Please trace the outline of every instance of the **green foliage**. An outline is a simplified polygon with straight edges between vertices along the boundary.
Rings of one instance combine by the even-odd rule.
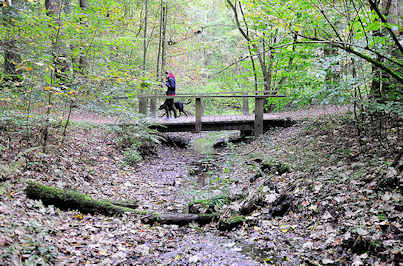
[[[188,204],[188,209],[191,210],[193,206],[199,205],[203,206],[204,211],[202,212],[208,214],[214,213],[218,211],[224,207],[226,205],[230,203],[230,201],[228,197],[228,195],[222,194],[223,195],[218,195],[210,199],[195,200],[189,203]]]
[[[4,110],[0,115],[0,129],[2,129],[6,131],[9,130],[14,130],[17,128],[23,128],[32,127],[39,124],[40,122],[40,117],[34,114],[31,115],[25,114],[21,112],[9,110]]]
[[[133,144],[132,147],[126,149],[123,154],[124,156],[123,160],[125,165],[126,164],[131,166],[135,166],[142,158],[139,152],[138,151],[138,146]]]
[[[374,60],[398,77],[401,63],[401,55],[386,29],[398,29],[397,22],[383,23],[367,3],[328,1],[279,0],[261,1],[247,0],[237,1],[238,14],[241,18],[240,5],[246,17],[240,19],[241,27],[249,32],[250,42],[245,41],[232,21],[233,14],[224,1],[208,1],[198,0],[191,3],[184,1],[168,1],[169,9],[176,10],[175,15],[169,14],[167,32],[167,69],[177,74],[178,93],[198,93],[244,91],[255,90],[255,73],[258,90],[264,90],[263,68],[257,56],[264,53],[265,69],[270,71],[270,94],[280,94],[288,97],[270,99],[270,103],[278,110],[285,108],[299,108],[312,104],[347,104],[368,98],[369,90],[368,86],[377,74],[372,69]],[[14,108],[45,110],[50,102],[53,110],[74,99],[86,103],[95,100],[111,103],[113,96],[128,96],[132,101],[139,93],[164,92],[159,86],[155,72],[159,42],[159,30],[149,30],[147,38],[148,57],[144,72],[142,65],[143,47],[141,35],[143,28],[143,1],[133,1],[89,0],[89,8],[82,10],[77,2],[71,1],[70,6],[65,6],[59,20],[47,14],[42,1],[18,1],[18,9],[4,9],[4,23],[0,25],[0,40],[15,40],[14,51],[21,55],[21,62],[15,62],[20,81],[6,81],[6,73],[0,70],[0,102],[5,102]],[[204,100],[206,114],[241,114],[242,98],[208,98]],[[66,58],[69,64],[64,83],[54,79],[56,68],[54,56]],[[160,1],[150,1],[149,21],[155,29],[159,27]],[[397,99],[393,103],[375,107],[386,112],[400,112]],[[85,70],[81,69],[80,57],[89,60]],[[255,59],[255,71],[250,60],[248,44]],[[398,85],[390,89],[392,94],[400,93]],[[125,145],[130,146],[135,140],[128,139]],[[250,113],[253,109],[253,100],[249,100]],[[294,33],[299,34],[295,44]],[[4,54],[0,59],[0,63],[4,63]],[[354,53],[345,47],[355,49]],[[391,60],[384,60],[380,57],[386,57]],[[347,45],[337,46],[340,42]]]
[[[280,175],[291,172],[291,170],[290,165],[286,162],[282,162],[273,158],[269,158],[269,159],[263,161],[262,166],[262,170],[267,170],[272,172],[276,172]]]
[[[234,216],[225,220],[225,223],[229,224],[229,225],[233,224],[237,224],[242,223],[246,220],[244,216],[241,216],[237,215],[239,216]]]

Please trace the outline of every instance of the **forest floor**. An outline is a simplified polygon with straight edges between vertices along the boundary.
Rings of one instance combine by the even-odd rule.
[[[402,160],[392,166],[397,153],[402,150],[401,128],[391,128],[385,143],[366,138],[360,146],[351,116],[343,107],[324,111],[312,109],[304,111],[309,119],[301,117],[297,124],[288,128],[276,128],[258,138],[236,144],[230,144],[217,150],[212,148],[213,142],[228,135],[215,133],[174,134],[190,141],[188,149],[164,145],[156,146],[152,155],[146,157],[134,166],[124,164],[123,151],[114,133],[97,124],[77,124],[68,130],[68,137],[60,144],[60,137],[53,132],[46,154],[36,147],[40,133],[33,128],[28,138],[17,126],[3,125],[0,129],[1,168],[0,181],[0,265],[40,264],[165,265],[249,265],[272,264],[297,265],[301,264],[314,265],[364,264],[397,265],[402,262]],[[186,226],[170,225],[144,225],[134,214],[118,217],[84,214],[74,211],[63,211],[26,198],[24,191],[28,178],[61,188],[73,188],[99,199],[138,199],[140,210],[153,210],[163,213],[184,213],[189,202],[196,199],[206,199],[223,194],[247,194],[257,188],[263,191],[269,201],[285,193],[293,198],[292,206],[288,212],[276,217],[269,216],[269,206],[257,206],[256,210],[247,216],[243,224],[230,230],[219,230],[216,221],[206,225],[191,224]],[[262,162],[279,162],[289,166],[289,171],[281,174],[277,172],[262,172]],[[76,115],[76,121],[84,122],[92,119]],[[270,178],[270,187],[259,180]],[[100,118],[95,123],[109,122]]]

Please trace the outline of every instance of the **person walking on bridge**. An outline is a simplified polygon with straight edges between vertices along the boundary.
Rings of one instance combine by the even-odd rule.
[[[165,84],[167,87],[166,95],[169,96],[175,96],[176,94],[176,80],[174,75],[172,74],[174,73],[166,72],[165,71],[166,77],[166,82]],[[173,110],[175,119],[178,116],[174,107],[174,99],[172,98],[167,98],[165,102],[166,104],[169,108],[169,110]]]

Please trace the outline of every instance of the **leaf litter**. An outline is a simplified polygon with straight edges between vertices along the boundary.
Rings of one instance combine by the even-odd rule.
[[[301,121],[291,128],[277,128],[248,143],[230,145],[214,154],[198,154],[189,149],[161,146],[157,147],[157,155],[146,158],[133,167],[122,165],[123,156],[113,135],[99,128],[87,129],[74,129],[65,144],[53,147],[45,154],[35,151],[23,155],[22,165],[0,185],[0,264],[102,264],[109,265],[128,264],[139,265],[150,264],[173,265],[193,264],[210,265],[307,264],[323,265],[332,264],[396,264],[402,261],[401,173],[389,165],[393,155],[375,146],[371,152],[361,153],[347,116],[325,117]],[[195,199],[208,198],[221,193],[246,195],[258,188],[263,190],[266,202],[273,203],[285,192],[292,196],[293,202],[285,215],[273,216],[270,206],[257,206],[241,225],[228,231],[219,231],[215,222],[204,226],[193,224],[188,226],[166,225],[143,225],[134,216],[112,217],[82,214],[74,210],[65,212],[26,198],[23,192],[26,179],[33,179],[62,188],[73,188],[97,198],[120,200],[138,200],[141,209],[163,212],[180,213],[185,210],[188,202]],[[261,172],[263,162],[286,162],[291,171],[280,173],[277,168]],[[2,164],[11,162],[17,157],[14,149],[2,155]],[[207,165],[208,169],[192,175],[195,165]],[[240,209],[240,201],[234,201],[225,208]],[[200,175],[208,179],[203,183],[197,181]],[[401,140],[397,139],[395,143],[401,149]],[[7,146],[18,148],[16,142]],[[397,184],[389,180],[401,180]]]

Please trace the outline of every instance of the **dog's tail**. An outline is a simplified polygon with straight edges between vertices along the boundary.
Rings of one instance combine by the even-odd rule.
[[[190,98],[186,103],[183,104],[187,105],[190,104],[192,101]]]

